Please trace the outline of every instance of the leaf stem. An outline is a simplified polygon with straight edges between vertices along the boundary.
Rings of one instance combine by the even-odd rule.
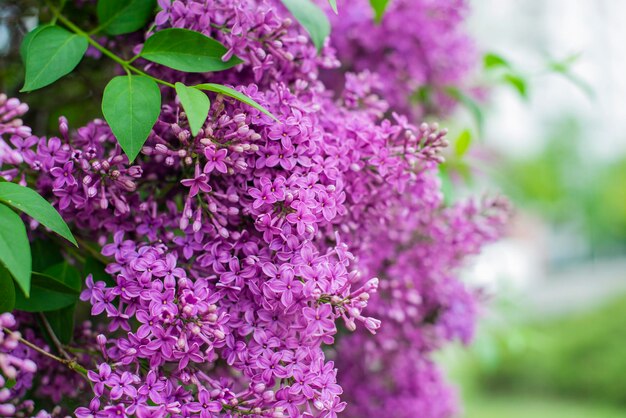
[[[137,54],[135,55],[126,61],[129,65],[130,64],[140,57],[140,54]]]
[[[85,38],[88,42],[91,45],[103,54],[124,68],[128,72],[132,72],[139,75],[145,76],[160,84],[173,88],[175,88],[174,84],[168,82],[164,80],[154,77],[135,67],[130,65],[129,61],[124,60],[108,49],[103,46],[95,40],[86,32],[72,22],[63,15],[60,12],[49,0],[46,0],[46,3],[56,18],[76,34]],[[136,59],[135,56],[132,60]]]

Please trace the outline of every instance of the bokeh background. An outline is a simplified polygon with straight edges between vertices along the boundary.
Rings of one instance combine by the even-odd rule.
[[[482,105],[483,129],[479,135],[475,114],[464,108],[451,118],[453,138],[470,127],[473,143],[464,159],[472,173],[452,176],[449,192],[453,199],[468,190],[503,191],[513,202],[517,210],[506,239],[490,247],[467,268],[465,279],[483,286],[488,299],[473,347],[468,351],[457,346],[440,356],[458,385],[466,404],[464,415],[469,418],[583,418],[617,418],[626,416],[626,50],[626,2],[619,0],[473,0],[469,28],[480,48],[487,54],[481,75],[491,85],[488,101]]]

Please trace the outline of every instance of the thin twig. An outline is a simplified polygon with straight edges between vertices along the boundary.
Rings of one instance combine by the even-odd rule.
[[[175,88],[174,84],[150,75],[139,69],[129,64],[129,62],[124,60],[108,49],[103,46],[92,38],[88,33],[84,31],[64,16],[60,12],[49,0],[46,0],[46,3],[52,12],[55,18],[56,18],[70,29],[77,34],[85,38],[88,42],[90,44],[106,56],[122,66],[126,72],[130,72],[150,78],[156,82],[170,87]]]
[[[56,335],[49,322],[43,313],[39,313],[40,318],[45,328],[53,343],[58,351],[65,359],[69,361],[73,360],[71,356],[64,350],[63,346]]]
[[[18,341],[23,344],[39,353],[67,366],[70,369],[82,375],[87,379],[87,370],[73,359],[68,360],[57,356],[51,353],[46,351],[32,343],[26,340],[13,331],[3,326],[3,331],[8,334],[14,337],[17,337]]]

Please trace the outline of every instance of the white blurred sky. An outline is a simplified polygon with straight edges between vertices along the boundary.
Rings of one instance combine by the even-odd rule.
[[[581,122],[582,134],[591,156],[605,160],[626,152],[626,0],[471,0],[473,10],[469,26],[482,50],[496,52],[508,58],[519,70],[528,75],[542,73],[548,57],[560,59],[579,52],[583,55],[573,67],[575,73],[585,80],[594,90],[596,98],[590,99],[580,90],[559,75],[536,75],[530,77],[530,102],[525,104],[514,92],[504,89],[497,89],[486,123],[486,141],[507,153],[524,154],[539,152],[546,138],[547,126],[561,115],[573,115]]]

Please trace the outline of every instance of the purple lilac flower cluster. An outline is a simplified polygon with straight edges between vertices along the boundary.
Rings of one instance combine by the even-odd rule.
[[[400,114],[384,120],[389,105],[374,93],[380,80],[370,73],[349,74],[337,98],[317,77],[320,69],[338,65],[330,46],[319,55],[279,2],[257,0],[161,1],[155,28],[180,27],[200,31],[221,41],[245,62],[233,70],[215,74],[187,75],[147,63],[144,69],[170,81],[184,79],[229,83],[273,113],[279,122],[237,101],[218,96],[199,135],[191,135],[186,116],[174,97],[166,97],[160,116],[136,163],[129,163],[107,125],[99,119],[71,132],[65,117],[59,120],[59,137],[37,137],[17,119],[28,107],[16,100],[0,96],[0,176],[24,184],[34,178],[37,190],[50,199],[82,240],[96,241],[107,260],[108,282],[87,277],[81,299],[90,304],[92,317],[100,324],[80,338],[91,349],[83,359],[94,393],[86,399],[84,391],[66,395],[82,405],[74,413],[79,417],[315,417],[380,416],[381,411],[405,412],[428,418],[448,417],[453,408],[450,392],[428,354],[450,339],[470,339],[476,309],[474,294],[453,276],[464,257],[499,235],[507,208],[498,200],[444,207],[436,170],[440,149],[446,146],[445,131],[432,124],[413,125]]]
[[[14,398],[19,398],[21,394],[27,390],[38,367],[32,359],[28,348],[22,347],[18,339],[22,336],[16,329],[17,322],[11,313],[0,314],[0,416],[14,416],[18,410],[25,409],[26,405],[15,404],[11,402]],[[9,381],[15,382],[15,386],[9,387]]]
[[[339,382],[346,389],[347,417],[374,417],[381,411],[393,409],[396,417],[428,417],[441,418],[455,416],[458,406],[454,391],[446,386],[441,375],[429,355],[447,342],[456,339],[467,344],[472,338],[478,309],[477,302],[480,296],[476,291],[468,288],[454,276],[454,270],[466,256],[477,252],[483,244],[497,238],[506,219],[507,202],[499,198],[489,198],[479,201],[468,201],[453,207],[433,212],[421,210],[422,216],[414,216],[418,207],[407,198],[404,211],[400,212],[385,234],[381,231],[376,240],[369,243],[366,271],[382,272],[378,294],[368,303],[368,310],[384,323],[375,339],[357,331],[351,338],[343,340],[336,346],[336,363],[340,371]]]
[[[78,398],[90,387],[83,378],[60,363],[42,354],[35,349],[50,351],[48,344],[39,333],[35,332],[38,327],[31,315],[21,313],[14,315],[4,312],[0,317],[0,417],[24,417],[47,418],[65,416],[64,410],[60,405],[65,398]],[[75,338],[87,352],[90,347],[90,341],[95,340],[91,322],[85,322],[76,331]],[[31,399],[23,399],[27,392],[30,397],[48,400],[48,404],[56,405],[48,412]],[[81,355],[79,360],[87,360],[89,356]],[[23,340],[28,341],[29,345],[25,344]]]
[[[380,24],[373,24],[374,13],[367,0],[361,0],[339,3],[340,13],[336,15],[330,11],[326,1],[320,0],[320,5],[324,4],[332,24],[331,43],[344,70],[350,72],[370,71],[379,79],[377,89],[394,110],[412,116],[414,120],[419,120],[426,114],[447,114],[456,102],[444,92],[444,87],[465,88],[472,70],[477,61],[477,52],[464,26],[469,7],[467,0],[391,0]],[[341,83],[337,72],[324,73],[324,79],[338,87]]]

